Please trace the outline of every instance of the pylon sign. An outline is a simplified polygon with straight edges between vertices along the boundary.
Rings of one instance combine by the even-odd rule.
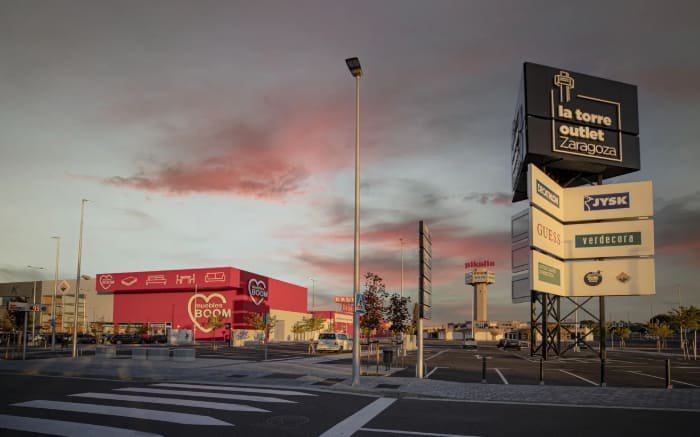
[[[430,230],[424,222],[420,220],[419,227],[419,309],[421,318],[431,320],[432,294],[432,276],[431,272],[432,266],[432,242]]]
[[[619,296],[655,294],[654,236],[652,186],[650,181],[630,183],[563,188],[532,164],[528,164],[528,187],[529,209],[514,216],[512,222],[513,254],[513,275],[512,302],[530,301],[530,290],[564,296]]]
[[[513,202],[527,198],[526,180],[528,163],[544,166],[560,181],[574,180],[574,184],[584,184],[585,180],[575,179],[579,174],[600,175],[605,179],[637,171],[640,167],[639,133],[637,87],[629,84],[591,76],[560,68],[556,68],[530,63],[524,63],[521,84],[513,125],[511,150]]]

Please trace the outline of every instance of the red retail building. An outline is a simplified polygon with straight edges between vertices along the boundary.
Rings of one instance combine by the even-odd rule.
[[[137,324],[170,326],[183,329],[195,329],[196,339],[222,338],[228,335],[225,329],[226,323],[232,323],[233,329],[239,331],[252,329],[244,317],[250,313],[269,313],[277,318],[277,326],[271,335],[274,340],[288,340],[291,336],[292,325],[307,316],[307,288],[232,267],[97,274],[95,287],[100,295],[113,294],[113,325],[132,325]],[[220,319],[221,326],[215,328],[215,319]]]

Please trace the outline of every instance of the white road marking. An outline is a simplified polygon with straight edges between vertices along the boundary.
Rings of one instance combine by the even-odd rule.
[[[583,377],[567,371],[562,369],[557,369],[561,372],[577,378],[590,384],[596,386],[600,385],[599,384],[592,381]]]
[[[435,354],[430,356],[431,357],[425,358],[424,362],[432,359],[444,353],[450,351],[447,349],[445,350],[443,350]]]
[[[509,383],[504,376],[501,371],[497,368],[495,368],[495,370],[500,377],[503,382],[505,385],[509,385]]]
[[[144,393],[161,394],[165,395],[182,396],[199,397],[220,399],[225,399],[255,402],[280,403],[296,403],[296,402],[279,398],[258,396],[205,392],[194,391],[174,390],[156,389],[137,387],[129,387],[125,388],[114,389],[118,391]]]
[[[211,390],[218,391],[249,392],[263,394],[283,395],[294,396],[316,396],[318,395],[303,392],[286,390],[277,390],[253,388],[249,388],[232,386],[210,385],[184,384],[178,383],[157,383],[150,386],[159,387],[186,388]]]
[[[426,376],[425,374],[425,378],[429,378],[437,369],[444,368],[450,368],[448,367],[441,367],[435,366]]]
[[[700,413],[700,408],[693,409],[687,408],[673,408],[651,407],[629,406],[611,406],[601,405],[579,404],[548,403],[546,402],[523,402],[509,401],[487,400],[472,400],[450,399],[439,399],[416,397],[408,396],[402,399],[418,400],[432,402],[454,402],[497,405],[536,406],[572,408],[608,409],[622,410],[649,411],[681,412]]]
[[[325,432],[319,437],[350,437],[367,423],[382,412],[398,399],[384,398],[379,398],[347,418],[337,424]]]
[[[663,378],[652,375],[647,374],[640,371],[627,371],[629,372],[637,375],[641,375],[661,380],[665,380],[665,378]],[[689,383],[683,382],[684,381],[675,380],[671,379],[671,382],[689,386],[692,387],[700,387],[700,386]]]
[[[270,412],[267,410],[246,405],[226,403],[191,400],[171,398],[143,396],[127,395],[104,393],[96,393],[86,392],[88,393],[72,394],[71,396],[86,398],[136,402],[183,406],[199,408],[213,409],[227,411],[258,412]]]
[[[179,413],[157,410],[121,407],[105,405],[53,401],[45,400],[36,400],[11,405],[15,406],[66,411],[78,411],[82,413],[107,415],[133,418],[183,424],[201,425],[232,426],[234,425],[208,416],[183,413]]]
[[[443,437],[475,437],[477,436],[467,435],[445,434],[432,433],[416,432],[401,430],[378,429],[372,428],[361,428],[360,431],[395,434],[406,435],[428,436]]]
[[[158,434],[148,433],[128,429],[96,425],[65,421],[7,415],[0,415],[0,429],[7,429],[17,431],[31,432],[49,435],[70,436],[78,437],[88,435],[98,435],[102,437],[162,437]]]

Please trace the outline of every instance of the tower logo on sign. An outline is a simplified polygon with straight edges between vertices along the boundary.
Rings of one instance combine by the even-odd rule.
[[[253,302],[257,306],[261,305],[264,300],[268,297],[268,292],[266,288],[266,284],[262,281],[253,278],[248,281],[248,292]]]
[[[103,289],[107,290],[113,285],[114,285],[115,281],[112,275],[102,275],[100,278],[99,282]]]

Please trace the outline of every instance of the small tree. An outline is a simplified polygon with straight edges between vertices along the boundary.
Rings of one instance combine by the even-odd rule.
[[[387,296],[386,287],[381,277],[371,272],[365,273],[365,289],[364,293],[365,301],[365,313],[361,318],[361,328],[367,337],[375,330],[380,327],[384,314],[384,300]]]
[[[398,294],[395,293],[391,296],[389,305],[386,309],[386,319],[391,322],[391,330],[394,335],[404,334],[409,332],[411,327],[410,318],[408,308],[408,304],[410,301],[410,297],[402,297]]]
[[[626,341],[631,335],[631,329],[627,327],[619,327],[621,328],[617,328],[617,334],[620,339],[620,348],[624,348],[626,345]]]
[[[270,331],[272,331],[277,323],[277,318],[274,316],[268,317],[268,322],[266,327],[263,320],[263,314],[259,313],[249,313],[244,316],[245,322],[251,325],[253,330],[262,331],[264,332],[264,338],[268,339]]]
[[[320,331],[323,327],[325,323],[325,320],[319,317],[313,315],[308,319],[306,319],[306,326],[305,324],[306,331],[311,332],[316,332]]]

